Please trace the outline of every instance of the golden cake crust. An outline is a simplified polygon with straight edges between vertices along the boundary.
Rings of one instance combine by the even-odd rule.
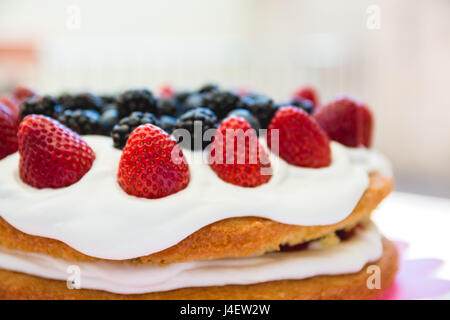
[[[369,217],[371,213],[386,196],[393,190],[393,179],[374,172],[370,177],[370,182],[369,186],[353,211],[347,218],[338,223],[324,226],[300,226],[283,224],[267,219],[256,217],[243,217],[226,219],[211,224],[200,229],[175,245],[157,253],[130,260],[135,263],[170,263],[222,258],[227,257],[236,257],[260,254],[269,251],[278,250],[281,244],[289,244],[293,245],[320,238],[337,230],[356,225],[360,221]],[[41,253],[71,261],[102,260],[82,254],[60,241],[26,234],[13,227],[0,217],[0,246],[16,250]]]
[[[251,299],[256,300],[271,299],[373,299],[378,297],[390,287],[394,280],[398,267],[398,255],[394,244],[383,238],[383,256],[376,262],[370,263],[357,273],[332,276],[318,276],[301,280],[289,280],[273,281],[249,285],[233,285],[206,287],[193,287],[174,290],[136,295],[123,295],[95,290],[68,290],[64,281],[50,280],[24,274],[7,271],[0,269],[0,299],[136,299],[164,299],[169,300],[202,299]],[[367,279],[372,274],[367,274],[367,266],[376,264],[380,269],[381,289],[367,289]]]

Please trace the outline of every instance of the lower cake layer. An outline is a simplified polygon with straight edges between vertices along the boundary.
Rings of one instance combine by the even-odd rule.
[[[75,265],[68,261],[41,254],[35,254],[0,248],[0,298],[7,299],[164,299],[327,299],[341,298],[346,299],[375,297],[383,292],[391,283],[397,268],[397,259],[395,247],[392,243],[384,239],[372,223],[358,228],[348,239],[332,247],[323,246],[320,241],[312,242],[305,248],[287,252],[270,253],[265,255],[242,258],[196,261],[185,263],[175,263],[168,266],[152,266],[114,263],[101,261],[80,263]],[[367,289],[366,283],[371,273],[366,270],[368,266],[376,264],[380,269],[381,289]],[[66,288],[66,281],[74,267],[78,269],[78,283],[82,289],[70,290]]]
[[[123,295],[103,291],[83,289],[77,290],[69,290],[64,281],[50,280],[29,275],[4,270],[0,270],[0,299],[170,299],[266,299],[374,299],[382,295],[393,283],[398,267],[398,255],[394,244],[383,238],[383,255],[378,261],[369,263],[356,273],[330,276],[317,276],[300,280],[288,280],[272,281],[248,285],[234,285],[203,287],[191,287],[174,290],[134,295]],[[370,275],[367,270],[368,265],[377,265],[380,269],[380,289],[368,289],[367,282]]]

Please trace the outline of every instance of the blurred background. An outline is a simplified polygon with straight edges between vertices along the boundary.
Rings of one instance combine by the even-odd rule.
[[[159,0],[155,1],[133,0],[124,1],[52,0],[0,0],[0,93],[9,91],[18,84],[30,85],[40,93],[55,93],[87,90],[102,93],[112,93],[128,88],[147,87],[157,90],[163,85],[170,84],[178,88],[193,88],[212,81],[227,87],[247,86],[277,99],[286,100],[299,85],[310,84],[316,86],[322,103],[340,94],[346,94],[367,102],[374,112],[376,120],[375,147],[389,156],[394,166],[397,190],[419,193],[450,198],[450,0],[417,1],[405,0],[347,0],[343,1],[321,0]]]

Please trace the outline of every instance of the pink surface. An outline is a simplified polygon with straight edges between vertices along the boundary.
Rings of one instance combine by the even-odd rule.
[[[404,253],[408,246],[406,243],[400,242],[396,242],[400,257],[399,270],[394,284],[379,300],[402,300],[431,298],[438,298],[446,294],[450,293],[450,281],[437,278],[433,275],[438,268],[443,265],[444,261],[437,259],[418,259],[410,260],[404,259]]]

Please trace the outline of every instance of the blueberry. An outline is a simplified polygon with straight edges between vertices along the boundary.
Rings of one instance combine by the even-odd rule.
[[[239,108],[234,110],[233,110],[226,116],[238,116],[243,118],[247,120],[252,127],[254,129],[258,132],[259,129],[261,129],[260,121],[247,110],[245,109]]]

